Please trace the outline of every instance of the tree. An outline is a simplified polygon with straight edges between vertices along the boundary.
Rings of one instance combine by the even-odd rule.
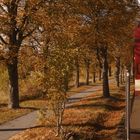
[[[85,59],[85,63],[86,75],[86,85],[89,85],[89,76],[90,64],[90,60],[89,59]]]
[[[71,80],[73,73],[74,59],[77,53],[76,52],[75,43],[73,43],[75,31],[75,26],[72,24],[76,25],[74,19],[67,17],[65,17],[66,12],[65,11],[64,3],[61,3],[61,1],[50,1],[46,7],[45,12],[45,16],[49,16],[49,25],[47,21],[43,21],[43,27],[44,31],[42,35],[42,39],[41,41],[43,45],[40,49],[42,56],[42,64],[40,69],[40,73],[42,73],[42,82],[44,89],[45,92],[48,98],[48,104],[47,108],[52,111],[55,118],[55,123],[57,128],[56,132],[57,136],[61,136],[63,132],[62,124],[63,120],[63,114],[65,109],[65,105],[67,100],[67,92],[69,89],[69,83]]]
[[[78,87],[80,86],[80,68],[79,63],[79,59],[78,55],[75,59],[75,65],[76,73],[75,80],[76,78],[75,83],[75,87],[79,88]]]
[[[132,24],[136,16],[136,5],[133,5],[132,1],[123,1],[121,0],[117,1],[109,0],[111,1],[103,0],[105,1],[99,0],[95,0],[83,1],[80,0],[75,2],[75,5],[78,5],[76,14],[83,20],[82,25],[83,26],[88,29],[90,28],[89,32],[85,31],[87,32],[83,33],[84,36],[84,40],[82,36],[82,37],[84,46],[92,46],[93,50],[97,50],[97,56],[103,75],[103,93],[104,97],[110,97],[109,92],[108,71],[108,57],[112,54],[109,54],[114,46],[112,46],[112,41],[116,43],[115,47],[119,44],[116,42],[117,39],[120,44],[119,40],[120,40],[119,36],[120,34],[125,35],[122,32],[126,29],[127,31],[128,24],[132,22]],[[131,30],[129,30],[123,38],[127,38],[127,42],[129,37],[128,37],[131,32],[128,32]],[[122,39],[123,41],[126,39]]]
[[[57,130],[57,134],[58,136],[62,134],[63,134],[62,124],[64,111],[67,98],[67,94],[69,82],[71,79],[73,71],[73,56],[75,56],[71,53],[73,52],[66,42],[66,44],[63,42],[60,46],[57,44],[54,45],[56,46],[50,46],[53,48],[50,48],[48,57],[47,58],[46,60],[47,70],[48,77],[46,74],[44,76],[45,80],[44,82],[47,88],[48,94],[47,93],[48,99],[48,108],[53,111],[55,118]]]
[[[32,36],[32,35],[38,28],[37,15],[39,10],[41,6],[44,2],[43,0],[32,0],[28,1],[18,0],[2,0],[0,3],[0,10],[1,14],[0,19],[0,43],[2,46],[4,55],[1,56],[1,59],[5,59],[8,71],[9,79],[10,93],[10,97],[9,108],[18,108],[19,106],[19,91],[18,72],[18,55],[20,51],[20,49],[23,44],[28,42],[26,39]]]

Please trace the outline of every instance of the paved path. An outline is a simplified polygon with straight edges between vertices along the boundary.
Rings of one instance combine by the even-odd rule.
[[[37,111],[35,111],[33,112],[28,114],[24,116],[20,117],[16,119],[3,124],[4,125],[0,125],[0,140],[8,140],[9,138],[23,130],[27,129],[28,128],[35,127],[37,115]],[[95,86],[88,89],[82,92],[76,94],[70,97],[69,98],[68,103],[70,103],[78,101],[87,96],[88,96],[101,89],[101,85],[99,86],[100,85],[96,86]]]
[[[137,93],[135,97],[132,111],[131,119],[130,123],[131,131],[131,140],[140,140],[140,91],[138,92]]]
[[[70,97],[69,96],[68,103],[78,102],[76,101],[78,101],[85,97],[90,95],[94,92],[99,91],[97,90],[101,89],[101,85],[99,85],[88,89],[84,91],[74,95]]]
[[[0,140],[7,140],[12,136],[23,130],[24,130],[30,127],[34,127],[36,123],[37,112],[36,111],[23,116],[16,119],[3,124],[4,125],[0,125]]]

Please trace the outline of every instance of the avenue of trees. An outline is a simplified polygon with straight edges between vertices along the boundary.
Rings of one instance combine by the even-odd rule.
[[[138,9],[137,5],[133,2],[129,0],[116,0],[118,1],[110,0],[0,0],[0,58],[1,66],[0,74],[7,70],[8,74],[7,79],[9,87],[9,108],[19,108],[19,80],[34,76],[36,81],[38,81],[38,85],[42,90],[44,96],[48,96],[50,100],[50,104],[58,118],[58,134],[60,130],[63,112],[63,108],[65,108],[66,98],[66,92],[68,91],[70,82],[74,78],[76,87],[80,87],[80,70],[84,68],[86,77],[85,82],[89,86],[90,73],[92,73],[92,82],[96,82],[97,78],[103,82],[103,97],[107,98],[110,97],[109,85],[109,81],[108,79],[109,75],[115,74],[116,82],[117,86],[124,82],[124,72],[126,68],[130,70],[132,66],[133,58],[133,32],[137,15]],[[60,107],[62,111],[59,111]]]

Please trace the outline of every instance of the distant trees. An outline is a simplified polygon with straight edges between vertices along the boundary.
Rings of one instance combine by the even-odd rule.
[[[76,72],[75,81],[75,87],[77,87],[77,89],[80,85],[80,69],[79,58],[78,55],[75,59],[75,72],[76,70],[75,74]]]
[[[76,7],[78,12],[77,12],[81,17],[82,22],[84,26],[85,33],[83,31],[81,36],[85,39],[84,45],[86,46],[90,46],[91,50],[96,52],[98,62],[100,67],[99,74],[99,79],[103,78],[103,95],[104,97],[108,97],[110,96],[109,91],[108,76],[109,66],[108,60],[109,62],[109,57],[116,56],[114,59],[113,63],[116,63],[116,76],[117,86],[119,86],[120,64],[121,58],[119,58],[120,54],[118,53],[117,48],[119,48],[120,53],[124,52],[123,55],[126,56],[128,52],[124,51],[128,47],[129,47],[129,51],[131,51],[131,44],[129,41],[132,37],[135,18],[137,13],[137,9],[136,5],[133,5],[133,3],[129,1],[109,1],[103,0],[105,1],[88,0],[90,1],[79,1],[75,2],[75,5],[80,5]],[[86,26],[88,30],[85,30]],[[130,43],[128,46],[128,42]],[[101,73],[102,70],[102,75]]]

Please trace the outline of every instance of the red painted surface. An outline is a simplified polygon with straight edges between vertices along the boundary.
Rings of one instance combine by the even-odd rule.
[[[140,96],[140,91],[135,91],[135,96]]]
[[[135,42],[134,49],[134,54],[135,68],[135,77],[136,79],[140,79],[140,23],[135,30],[134,33]]]

